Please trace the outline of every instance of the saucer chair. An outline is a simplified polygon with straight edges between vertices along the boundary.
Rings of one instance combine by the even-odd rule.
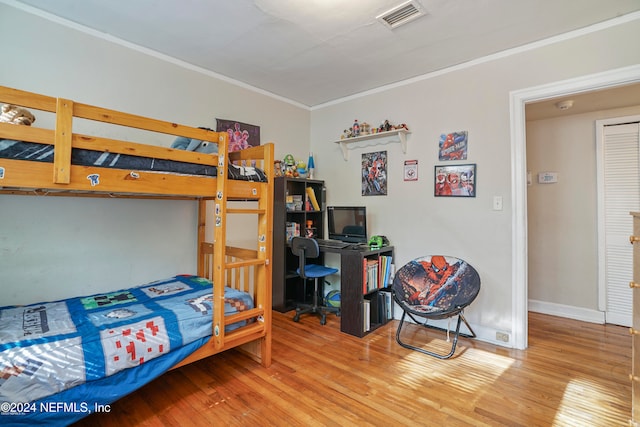
[[[474,301],[480,291],[480,278],[476,270],[469,264],[463,260],[454,257],[438,255],[434,255],[414,259],[398,270],[395,275],[392,287],[394,299],[403,311],[396,335],[396,341],[403,347],[442,359],[447,359],[454,355],[459,335],[474,338],[475,334],[463,315],[464,308]],[[458,315],[457,323],[450,352],[446,354],[437,353],[402,341],[401,334],[406,314],[416,323],[432,329],[445,330],[441,328],[426,324],[430,320],[447,319]],[[470,333],[461,335],[460,328],[463,321]],[[450,329],[446,329],[448,338]]]

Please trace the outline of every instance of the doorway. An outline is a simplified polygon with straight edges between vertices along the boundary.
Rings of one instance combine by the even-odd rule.
[[[616,87],[640,82],[640,65],[636,65],[619,69],[536,87],[515,91],[510,93],[512,151],[511,149],[512,193],[512,294],[513,299],[512,310],[512,330],[514,347],[518,349],[526,349],[528,345],[528,284],[527,280],[528,270],[527,235],[527,183],[525,117],[525,104],[533,102],[573,94]]]

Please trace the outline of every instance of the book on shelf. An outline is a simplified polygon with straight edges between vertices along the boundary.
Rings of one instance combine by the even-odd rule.
[[[383,312],[385,311],[383,307],[384,301],[382,297],[379,293],[375,293],[371,295],[370,302],[370,323],[373,325],[383,323],[384,316]]]
[[[377,259],[373,259],[363,258],[363,294],[367,293],[378,288],[379,280],[379,264]]]
[[[368,332],[371,328],[371,321],[370,317],[371,309],[371,301],[367,299],[366,298],[363,302],[363,328],[364,332]]]
[[[380,255],[380,268],[379,283],[378,288],[385,288],[391,285],[390,280],[391,282],[392,264],[392,256],[386,255]]]
[[[314,190],[311,186],[306,188],[307,197],[313,209],[308,209],[311,210],[320,211],[320,207],[317,200]]]
[[[388,320],[393,319],[393,299],[391,291],[386,290],[382,290],[378,293],[384,300],[384,319]]]
[[[296,222],[286,222],[286,238],[287,242],[290,242],[293,237],[300,236],[300,224]]]

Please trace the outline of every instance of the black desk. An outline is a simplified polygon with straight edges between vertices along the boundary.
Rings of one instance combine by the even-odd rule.
[[[341,317],[341,331],[358,337],[362,337],[384,323],[372,324],[370,330],[365,332],[363,327],[364,315],[363,302],[366,297],[377,292],[377,290],[367,294],[363,291],[364,267],[365,259],[379,259],[381,255],[389,256],[393,256],[393,246],[389,246],[378,249],[370,249],[366,246],[361,248],[355,249],[351,247],[342,248],[320,247],[321,252],[328,253],[335,253],[340,255],[340,267]]]

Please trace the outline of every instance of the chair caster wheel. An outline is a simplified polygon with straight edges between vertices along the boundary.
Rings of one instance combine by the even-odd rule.
[[[295,314],[293,318],[294,323],[295,322],[299,322],[300,316],[299,314]]]
[[[323,315],[320,321],[320,324],[323,325],[327,324],[326,323],[326,317],[324,316]]]

